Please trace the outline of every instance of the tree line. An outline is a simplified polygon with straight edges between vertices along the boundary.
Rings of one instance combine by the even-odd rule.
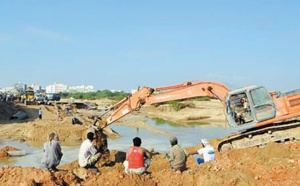
[[[113,92],[109,90],[99,90],[95,92],[89,92],[85,93],[81,92],[67,93],[61,93],[61,97],[63,98],[67,98],[67,99],[72,97],[76,99],[86,99],[90,100],[94,99],[107,98],[115,100],[120,100],[129,95],[130,94],[122,91],[120,92]]]

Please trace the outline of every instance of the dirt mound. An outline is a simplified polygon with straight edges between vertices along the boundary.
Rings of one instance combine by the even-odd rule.
[[[18,140],[25,141],[34,146],[40,146],[48,139],[48,134],[54,131],[58,133],[60,140],[64,145],[69,146],[79,146],[82,140],[82,135],[91,125],[96,120],[92,119],[89,119],[88,116],[93,115],[98,115],[93,111],[89,111],[85,109],[80,110],[68,105],[52,106],[54,105],[29,105],[23,109],[24,105],[13,105],[5,104],[3,108],[5,110],[13,110],[17,108],[21,108],[28,114],[28,118],[21,123],[18,121],[2,120],[7,124],[0,127],[0,139],[6,140],[7,139],[14,140]],[[72,117],[80,118],[79,119],[83,123],[80,125],[72,124]],[[38,109],[41,108],[43,112],[42,120],[38,118]],[[105,131],[111,136],[118,137],[118,136],[107,128]],[[57,117],[57,113],[58,109],[61,113],[59,118]],[[71,114],[67,114],[68,111]]]
[[[0,158],[4,158],[9,157],[9,154],[6,152],[11,151],[19,151],[21,150],[13,147],[7,146],[3,148],[0,150]]]
[[[101,160],[96,166],[100,172],[93,171],[89,171],[83,168],[79,168],[77,161],[74,161],[66,165],[58,167],[60,171],[53,173],[34,168],[8,167],[4,167],[0,168],[0,185],[18,185],[22,184],[29,185],[39,184],[48,185],[139,185],[155,185],[159,186],[180,185],[270,185],[295,185],[300,184],[300,179],[299,175],[300,167],[300,156],[299,152],[300,146],[300,142],[292,142],[294,143],[270,144],[263,148],[253,148],[229,151],[220,153],[216,151],[217,161],[207,163],[197,166],[194,161],[193,157],[189,155],[187,163],[188,169],[181,173],[172,172],[166,159],[164,154],[160,154],[154,155],[147,173],[142,175],[128,174],[124,174],[124,168],[122,163],[125,158],[125,152],[111,150],[109,161]],[[202,146],[200,144],[194,147],[190,147],[196,149]]]
[[[166,104],[156,107],[152,105],[147,105],[141,108],[140,112],[146,115],[151,118],[157,118],[169,121],[174,123],[181,124],[205,123],[217,126],[224,126],[226,122],[226,118],[224,114],[223,106],[222,106],[221,102],[211,101],[193,101],[194,107],[190,108],[185,108],[178,111],[175,111],[171,106]],[[184,104],[191,104],[190,101],[183,101]]]
[[[72,173],[65,171],[61,171],[53,174],[48,171],[43,171],[43,170],[30,167],[11,167],[5,166],[0,169],[0,181],[1,185],[33,185],[31,186],[38,185],[67,185],[76,184],[77,182],[76,177],[72,175]]]
[[[0,102],[0,120],[9,120],[12,115],[18,112],[18,108],[13,105],[15,104],[6,102]]]

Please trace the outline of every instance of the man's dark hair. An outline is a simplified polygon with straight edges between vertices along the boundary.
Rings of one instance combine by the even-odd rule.
[[[170,137],[170,142],[171,146],[177,145],[178,143],[178,139],[175,137]]]
[[[93,141],[94,137],[94,133],[92,132],[88,132],[87,135],[87,139],[90,139],[88,140]]]
[[[133,145],[139,147],[140,147],[142,140],[141,142],[141,138],[137,137],[136,136],[133,140]]]
[[[53,139],[55,135],[54,131],[53,133],[52,131],[49,135],[49,137]]]

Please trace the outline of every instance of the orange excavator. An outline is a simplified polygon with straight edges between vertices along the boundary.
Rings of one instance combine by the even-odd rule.
[[[144,87],[138,89],[135,93],[131,94],[111,107],[103,114],[99,118],[110,111],[113,113],[106,119],[105,127],[109,125],[128,114],[138,110],[145,104],[152,104],[165,102],[173,100],[180,100],[201,97],[209,97],[219,99],[225,108],[225,112],[229,126],[237,128],[238,132],[231,134],[223,139],[218,145],[218,150],[221,151],[231,149],[237,149],[263,145],[270,142],[279,142],[287,140],[293,140],[300,139],[300,90],[282,94],[278,92],[268,92],[263,86],[249,86],[233,90],[229,90],[226,86],[215,82],[193,82],[188,82],[176,85],[156,88]]]

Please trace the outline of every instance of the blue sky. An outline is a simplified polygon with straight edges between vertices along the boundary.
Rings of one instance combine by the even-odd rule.
[[[230,88],[235,88],[253,84],[265,86],[269,90],[276,90],[287,91],[299,88],[300,71],[300,1],[264,0],[227,0],[212,1],[192,0],[179,1],[175,0],[128,1],[104,0],[100,1],[52,0],[45,1],[29,0],[1,0],[0,5],[0,87],[10,86],[17,82],[21,82],[29,84],[35,83],[44,86],[55,82],[71,85],[94,85],[96,89],[119,89],[127,91],[142,86],[156,87],[176,84],[191,80],[214,81],[222,83]]]

